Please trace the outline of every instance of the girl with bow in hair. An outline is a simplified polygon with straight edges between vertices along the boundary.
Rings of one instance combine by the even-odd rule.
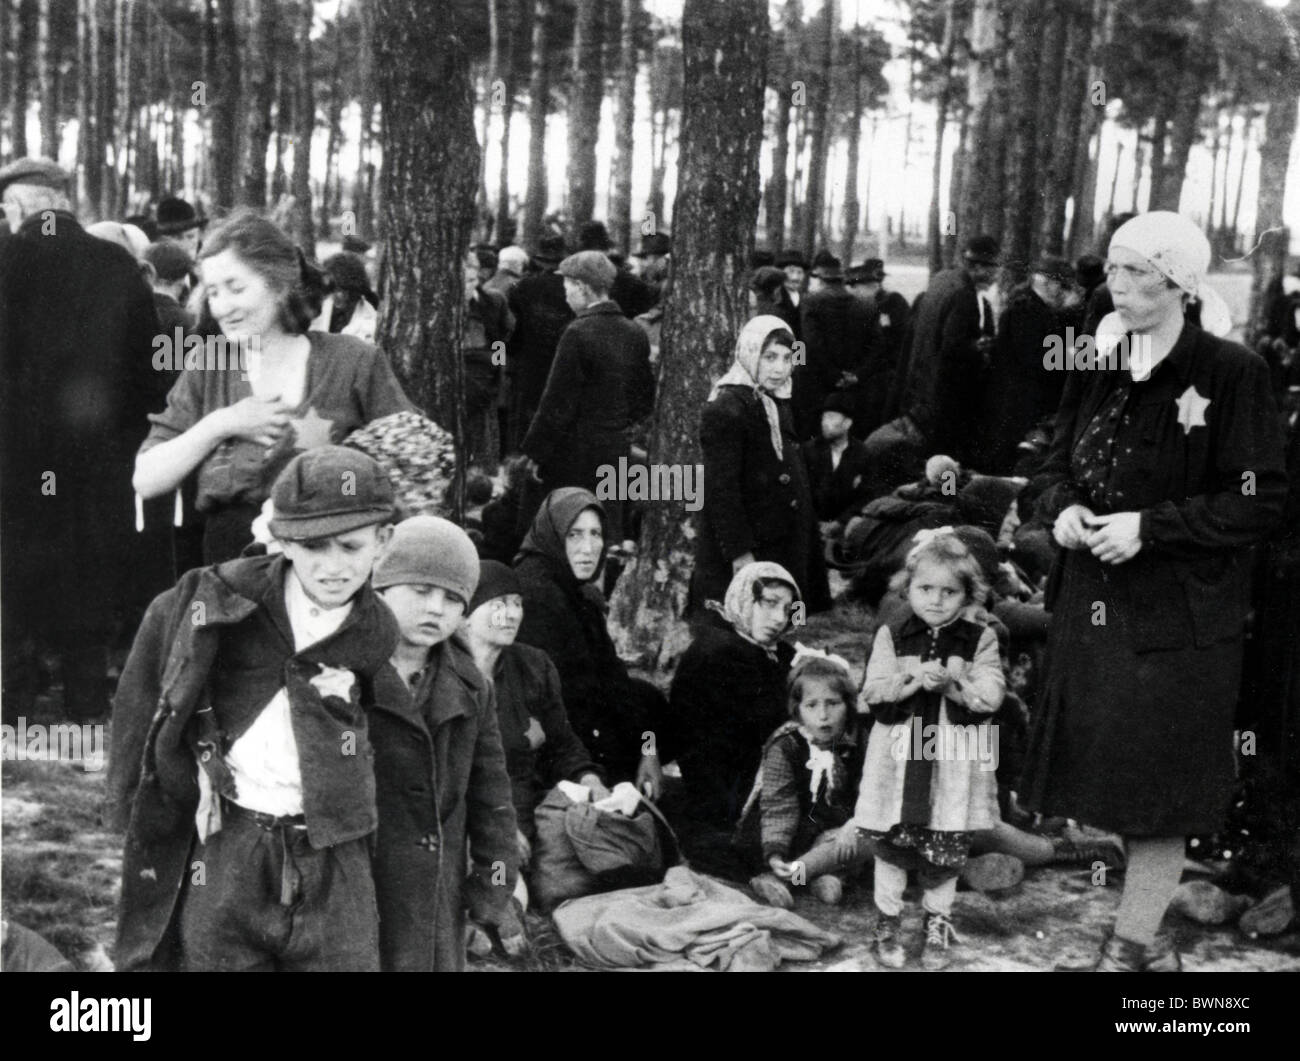
[[[866,720],[855,711],[856,692],[846,660],[799,644],[788,681],[788,720],[766,742],[760,771],[742,819],[742,830],[756,812],[759,822],[765,871],[749,882],[762,901],[788,910],[794,904],[790,887],[806,884],[815,897],[832,906],[841,902],[844,872],[861,867],[871,858],[871,847],[852,821],[866,745]]]
[[[992,742],[978,740],[979,730],[1000,707],[1006,690],[996,634],[967,609],[986,589],[980,565],[965,543],[950,530],[928,532],[909,554],[905,565],[911,614],[880,627],[871,647],[861,699],[874,716],[854,820],[875,842],[874,898],[878,911],[874,952],[881,965],[899,969],[906,960],[899,934],[908,870],[917,870],[926,918],[922,966],[933,971],[947,966],[953,934],[950,916],[958,879],[976,832],[991,828],[998,819],[995,765],[972,753],[971,735],[980,749]]]
[[[236,558],[252,540],[251,528],[276,476],[298,452],[341,442],[354,430],[387,415],[414,409],[379,349],[352,337],[309,330],[321,309],[325,279],[276,224],[252,214],[238,214],[226,222],[205,241],[200,257],[200,334],[209,337],[201,350],[184,350],[184,370],[170,392],[165,410],[149,415],[152,426],[137,455],[132,485],[145,500],[169,492],[193,474],[197,476],[196,508],[206,516],[203,550],[205,564]],[[183,352],[174,350],[169,367]]]

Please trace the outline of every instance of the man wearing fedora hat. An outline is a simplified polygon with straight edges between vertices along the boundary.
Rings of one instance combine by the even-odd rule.
[[[158,238],[167,238],[176,240],[184,246],[192,256],[197,256],[201,240],[201,234],[208,224],[208,219],[201,216],[189,202],[176,196],[168,196],[159,201],[156,210],[156,226]]]
[[[880,352],[880,338],[874,310],[846,289],[841,261],[836,257],[823,251],[812,273],[822,284],[821,289],[806,294],[801,307],[802,336],[805,347],[805,362],[794,370],[794,407],[797,432],[802,440],[812,439],[820,433],[821,405],[826,395],[838,390],[844,393],[856,419],[859,414],[866,393],[875,386],[873,369]]]
[[[527,432],[544,390],[561,334],[575,316],[566,299],[563,278],[554,271],[566,255],[564,236],[549,234],[542,237],[531,259],[535,272],[519,281],[508,294],[508,306],[515,319],[515,328],[507,345],[507,387],[509,391],[511,411],[508,438],[502,440],[503,453],[515,450]]]
[[[153,340],[160,330],[150,290],[137,262],[120,246],[87,233],[73,214],[67,192],[70,175],[49,159],[23,158],[0,169],[0,198],[12,232],[0,242],[0,469],[0,573],[6,710],[19,715],[35,693],[41,655],[52,648],[61,658],[65,711],[80,721],[109,712],[108,651],[118,625],[170,581],[169,564],[159,565],[160,585],[145,573],[149,553],[136,533],[130,457],[148,429],[147,415],[163,407],[169,378],[152,367]]]
[[[885,288],[884,281],[887,275],[882,258],[869,258],[846,271],[846,285],[849,291],[875,309],[881,335],[880,352],[871,375],[872,384],[865,395],[860,420],[853,424],[854,437],[864,438],[884,422],[890,397],[894,390],[905,341],[910,326],[911,308],[903,294]]]
[[[1014,291],[999,320],[997,336],[986,383],[978,427],[977,466],[987,474],[1012,475],[1019,455],[1018,445],[1035,426],[1051,421],[1057,411],[1067,373],[1045,367],[1044,356],[1054,338],[1064,344],[1066,328],[1073,318],[1068,314],[1067,301],[1075,291],[1075,268],[1063,257],[1046,255],[1033,264],[1029,284]]]
[[[1000,251],[997,241],[988,236],[974,236],[966,244],[959,267],[935,274],[915,310],[913,341],[902,389],[901,411],[919,431],[927,454],[944,453],[964,463],[970,461],[974,442],[987,355],[992,345],[995,328],[991,306],[982,294],[995,282]]]

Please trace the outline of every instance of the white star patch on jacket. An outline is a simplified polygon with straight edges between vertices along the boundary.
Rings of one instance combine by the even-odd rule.
[[[1189,434],[1192,428],[1198,426],[1207,426],[1205,411],[1210,403],[1210,399],[1203,397],[1194,386],[1189,386],[1175,402],[1178,407],[1178,423],[1184,428],[1185,434]]]

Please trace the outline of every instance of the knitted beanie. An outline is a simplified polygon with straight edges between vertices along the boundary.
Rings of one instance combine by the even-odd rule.
[[[474,545],[464,530],[448,520],[436,516],[421,515],[409,518],[398,524],[386,549],[374,568],[372,582],[375,590],[405,584],[433,585],[453,593],[467,603],[473,598],[479,579],[479,559]]]
[[[518,577],[514,569],[499,561],[491,560],[482,560],[480,566],[480,574],[477,587],[465,613],[470,614],[483,604],[500,597],[513,594],[518,595],[522,592]]]

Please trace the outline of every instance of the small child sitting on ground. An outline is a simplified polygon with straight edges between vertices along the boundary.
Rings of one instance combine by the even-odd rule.
[[[760,817],[762,854],[768,869],[750,881],[751,888],[768,904],[787,909],[794,905],[790,887],[807,884],[811,893],[831,906],[842,900],[843,872],[864,865],[870,857],[870,844],[858,836],[852,819],[866,746],[864,721],[854,710],[856,694],[847,663],[838,657],[817,654],[800,646],[788,679],[788,700],[791,720],[778,728],[765,745],[759,777],[742,818],[742,829],[756,808]]]

